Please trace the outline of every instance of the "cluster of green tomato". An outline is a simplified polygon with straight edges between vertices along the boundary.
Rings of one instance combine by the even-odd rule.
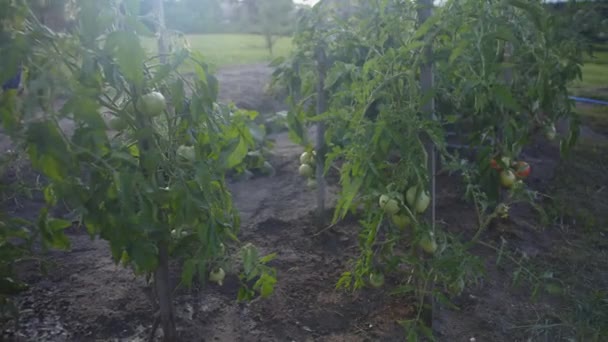
[[[393,224],[400,229],[406,229],[411,223],[410,215],[422,214],[427,210],[430,204],[431,200],[429,193],[418,186],[411,186],[406,192],[405,200],[406,199],[407,208],[401,208],[398,200],[385,193],[379,197],[379,206],[385,213],[389,215]],[[437,245],[432,232],[426,232],[420,240],[420,245],[425,252],[432,254],[436,251]]]
[[[299,168],[299,174],[302,176],[307,178],[307,184],[308,188],[313,189],[317,188],[317,181],[314,175],[314,167],[316,164],[316,151],[310,152],[303,152],[300,157],[300,162],[301,164]]]

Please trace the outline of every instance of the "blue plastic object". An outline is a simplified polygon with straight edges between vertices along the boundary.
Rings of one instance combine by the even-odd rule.
[[[588,103],[593,104],[604,105],[608,105],[608,102],[606,101],[599,100],[586,98],[580,97],[570,96],[569,98],[577,102]]]
[[[12,78],[8,80],[2,85],[2,89],[5,91],[9,89],[18,89],[20,85],[21,81],[22,72],[22,68],[19,68],[19,69],[16,75]]]

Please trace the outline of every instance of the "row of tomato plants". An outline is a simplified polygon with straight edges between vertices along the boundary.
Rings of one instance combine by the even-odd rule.
[[[495,218],[508,216],[509,204],[524,201],[535,206],[536,192],[527,188],[523,180],[530,174],[530,166],[519,158],[522,150],[538,132],[545,132],[547,139],[556,140],[555,123],[559,120],[569,120],[571,130],[559,138],[561,149],[565,154],[577,139],[578,119],[573,112],[566,85],[580,76],[584,44],[569,23],[551,14],[540,2],[451,0],[433,9],[433,14],[424,21],[420,20],[421,4],[414,2],[384,0],[368,2],[353,2],[347,11],[322,3],[316,5],[300,19],[294,40],[296,51],[289,59],[276,59],[275,83],[288,89],[291,108],[288,119],[292,139],[308,150],[301,158],[300,174],[311,178],[313,163],[324,165],[324,171],[340,165],[340,195],[335,208],[334,223],[351,211],[361,217],[360,256],[338,282],[338,287],[356,289],[369,284],[375,286],[382,284],[386,273],[397,280],[396,292],[418,298],[418,316],[404,322],[411,340],[432,335],[429,319],[423,320],[425,309],[438,300],[447,303],[447,296],[461,293],[467,284],[476,282],[483,274],[482,261],[469,252]],[[479,224],[468,232],[463,240],[435,222],[433,173],[429,167],[436,155],[429,155],[429,143],[437,152],[438,161],[445,170],[461,176],[466,189],[464,196],[474,203]],[[316,153],[307,135],[307,126],[323,123],[327,153]],[[325,92],[329,93],[328,107],[321,111],[311,103]],[[423,67],[430,62],[433,67],[432,85],[421,84],[425,77]],[[469,159],[455,143],[474,154]],[[429,113],[429,101],[435,102]],[[321,50],[326,59],[319,59]]]
[[[2,56],[0,80],[10,79],[16,70],[27,70],[28,78],[19,80],[27,87],[24,95],[16,86],[3,90],[0,106],[0,120],[5,131],[28,155],[33,167],[48,179],[43,191],[46,204],[42,211],[35,230],[20,230],[18,237],[30,237],[39,232],[46,246],[68,249],[69,241],[63,231],[73,222],[50,217],[49,210],[61,203],[69,208],[76,219],[91,235],[109,240],[112,258],[146,277],[155,290],[154,311],[163,331],[164,341],[176,341],[177,335],[172,305],[174,286],[169,280],[169,258],[182,261],[181,285],[190,286],[196,279],[201,285],[211,280],[221,284],[228,270],[240,274],[241,286],[238,296],[239,300],[248,300],[258,295],[265,297],[272,293],[276,279],[274,270],[266,265],[275,255],[261,256],[254,245],[241,243],[237,237],[240,222],[226,184],[226,174],[243,173],[253,166],[272,173],[272,168],[263,158],[268,147],[263,128],[255,124],[257,114],[217,103],[218,82],[200,54],[174,42],[174,50],[150,57],[143,40],[156,37],[139,21],[139,1],[119,0],[82,0],[71,12],[73,24],[69,32],[54,32],[40,22],[30,9],[27,1],[2,1],[0,52]],[[16,254],[2,253],[2,263],[12,265],[16,261]],[[73,123],[73,132],[60,123],[65,118]],[[182,75],[185,68],[195,71],[193,77]],[[3,280],[14,279],[7,267]],[[172,38],[160,29],[161,41]],[[236,260],[228,252],[240,251]]]

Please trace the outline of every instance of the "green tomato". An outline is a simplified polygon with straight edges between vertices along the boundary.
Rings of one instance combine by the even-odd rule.
[[[369,277],[369,281],[371,286],[375,288],[379,288],[383,286],[385,281],[384,276],[382,273],[371,273]]]
[[[500,174],[500,181],[502,186],[506,188],[511,188],[516,181],[517,180],[515,174],[510,170],[502,170]]]
[[[418,190],[416,186],[413,186],[408,189],[406,193],[406,201],[409,207],[414,207],[415,205],[417,190]]]
[[[313,173],[313,171],[312,167],[308,164],[302,164],[299,168],[299,173],[301,176],[309,178],[312,177]]]
[[[216,283],[221,286],[223,285],[223,281],[225,277],[225,273],[223,269],[221,268],[216,269],[218,270],[212,270],[209,275],[209,280]]]
[[[155,91],[142,96],[138,102],[138,109],[144,113],[153,117],[160,115],[166,108],[166,101],[163,95],[159,92]]]
[[[307,181],[307,187],[312,190],[316,189],[318,184],[317,185],[317,181],[315,179],[309,178]]]
[[[392,215],[391,218],[392,221],[395,226],[401,229],[405,229],[411,222],[410,217],[405,214],[395,214],[397,215]]]
[[[423,213],[429,207],[431,199],[428,193],[429,192],[423,191],[419,196],[416,201],[416,203],[415,210],[419,213]]]
[[[178,156],[191,162],[194,162],[196,159],[196,155],[194,146],[190,146],[180,145],[177,150],[176,152]]]
[[[406,200],[409,206],[414,209],[418,213],[423,213],[428,207],[430,203],[430,197],[427,191],[422,192],[416,197],[417,192],[418,188],[414,186],[408,189],[406,193]]]
[[[225,246],[224,244],[220,242],[219,247],[220,247],[219,250],[221,255],[225,254]]]
[[[300,163],[303,164],[312,164],[313,160],[311,153],[307,152],[303,152],[300,157]]]
[[[385,212],[390,215],[393,215],[398,213],[399,211],[399,206],[398,202],[394,199],[389,199],[386,203],[384,207]]]
[[[386,205],[386,204],[390,199],[391,198],[387,195],[384,194],[379,197],[379,205],[381,209],[384,209]]]
[[[437,249],[437,244],[434,238],[430,235],[424,235],[420,241],[420,245],[424,251],[430,254],[434,254]]]

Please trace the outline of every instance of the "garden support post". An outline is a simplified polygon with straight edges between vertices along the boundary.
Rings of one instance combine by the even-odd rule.
[[[316,174],[315,174],[317,182],[317,216],[318,222],[321,227],[325,224],[325,209],[326,183],[324,177],[324,164],[326,152],[325,135],[325,124],[322,120],[317,123],[316,142]],[[316,52],[317,66],[318,76],[316,114],[320,115],[326,112],[328,104],[327,93],[325,89],[325,80],[327,65],[327,61],[324,49],[320,46]]]
[[[167,49],[165,39],[165,35],[166,27],[165,23],[164,6],[163,0],[155,0],[154,5],[154,9],[157,16],[158,24],[157,22],[158,40],[158,50],[160,58],[160,62],[163,64],[166,63],[166,59]]]
[[[436,210],[436,181],[435,177],[436,171],[436,148],[428,135],[425,139],[425,147],[427,155],[427,164],[429,183],[429,191],[431,200],[430,209],[427,213],[427,219],[430,223],[431,227],[431,231],[435,232]],[[430,43],[424,48],[424,61],[421,67],[420,80],[421,91],[424,96],[433,90],[434,84],[433,55],[432,46]],[[433,0],[418,0],[418,18],[420,27],[426,20],[432,16],[433,6]],[[437,329],[437,323],[435,319],[439,305],[431,296],[427,296],[424,302],[432,303],[431,313],[427,316],[429,321],[428,323],[435,333]],[[435,120],[435,99],[431,97],[426,103],[422,104],[422,108],[423,112],[430,116],[431,120]],[[432,283],[431,288],[435,286]]]
[[[177,341],[177,334],[173,309],[172,295],[172,290],[170,285],[169,264],[168,242],[163,240],[158,243],[158,267],[155,273],[154,279],[158,300],[160,315],[160,322],[163,332],[163,342],[172,342]],[[158,24],[157,28],[158,34],[158,51],[161,63],[165,65],[166,61],[167,49],[165,41],[165,30],[164,7],[163,0],[155,0],[154,5],[154,9],[157,15]]]
[[[167,242],[162,241],[159,245],[159,263],[158,268],[155,273],[155,283],[158,297],[160,314],[160,320],[163,332],[163,341],[168,342],[172,342],[177,341],[177,335],[173,309],[172,297],[171,295],[172,291],[169,280],[169,256]]]

